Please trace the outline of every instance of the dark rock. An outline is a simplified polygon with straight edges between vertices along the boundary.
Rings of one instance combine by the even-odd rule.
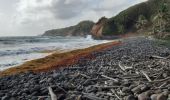
[[[2,97],[1,100],[10,100],[10,97],[5,95],[5,96]]]
[[[149,91],[144,92],[149,98],[153,93],[153,91],[151,90],[147,90]]]
[[[60,94],[57,96],[57,100],[63,100],[67,97],[63,94]]]
[[[17,100],[17,98],[12,97],[8,100]]]
[[[87,59],[87,57],[81,57],[80,64],[75,64],[68,66],[64,66],[63,68],[50,71],[46,72],[34,73],[23,73],[15,75],[0,78],[0,99],[2,98],[11,97],[7,99],[8,100],[12,97],[17,97],[17,100],[37,100],[39,96],[45,96],[42,100],[50,99],[49,94],[47,87],[51,86],[53,89],[53,91],[57,96],[59,100],[87,100],[87,96],[93,100],[98,100],[102,99],[111,100],[117,100],[117,97],[113,96],[116,94],[120,99],[131,100],[156,100],[167,99],[170,89],[169,81],[159,82],[154,82],[154,84],[151,84],[142,73],[140,73],[141,70],[145,71],[152,80],[161,80],[168,77],[170,72],[169,68],[170,64],[169,59],[154,58],[153,55],[158,55],[162,52],[170,52],[170,50],[163,48],[165,47],[160,47],[156,46],[152,40],[141,38],[133,38],[129,39],[122,40],[122,44],[118,46],[114,46],[106,49],[102,51],[96,51],[96,53],[93,53],[94,59]],[[119,63],[120,65],[129,67],[133,65],[133,68],[128,70],[124,71],[120,68]],[[115,79],[119,81],[118,84],[114,81]],[[108,77],[102,77],[101,75],[104,75]],[[153,58],[149,59],[151,55]],[[81,73],[78,76],[77,73]],[[158,87],[161,86],[161,88]]]
[[[125,96],[125,100],[136,100],[138,99],[133,96],[134,95],[130,95],[126,97]]]
[[[24,83],[24,87],[27,88],[31,85],[28,83]]]
[[[132,94],[132,92],[128,87],[124,87],[122,90],[123,93],[128,94]]]
[[[144,92],[150,89],[150,86],[146,85],[142,85],[144,86],[141,86],[141,91]]]
[[[43,94],[45,94],[43,95],[48,94],[48,89],[46,88],[44,88],[40,90],[42,95]]]
[[[170,54],[167,52],[163,53],[161,53],[160,56],[163,57],[168,57]]]
[[[126,82],[122,83],[122,86],[129,87],[131,84],[132,83],[128,81],[124,81]]]
[[[36,91],[35,91],[30,95],[34,96],[38,96],[36,95],[40,94]]]
[[[0,97],[3,97],[5,94],[4,93],[0,93]]]

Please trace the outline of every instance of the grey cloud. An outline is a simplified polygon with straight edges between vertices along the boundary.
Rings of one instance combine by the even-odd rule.
[[[111,17],[119,12],[124,9],[130,6],[140,2],[145,1],[146,0],[0,0],[0,27],[4,27],[0,30],[0,35],[34,35],[41,34],[46,30],[65,27],[76,24],[80,21],[85,20],[90,20],[97,21],[101,16]]]
[[[55,17],[61,19],[68,19],[72,18],[76,16],[76,17],[80,15],[81,15],[81,13],[87,10],[87,9],[90,5],[89,6],[89,1],[87,0],[87,2],[83,2],[86,0],[72,0],[72,2],[66,2],[69,0],[61,0],[57,2],[53,0],[53,1],[52,5],[53,3],[52,9],[51,9]]]

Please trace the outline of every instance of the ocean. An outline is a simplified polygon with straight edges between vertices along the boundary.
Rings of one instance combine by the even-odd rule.
[[[52,53],[46,52],[44,51],[60,51],[62,52],[67,51],[84,48],[99,44],[108,42],[110,41],[104,40],[93,40],[91,36],[89,34],[86,38],[80,37],[63,37],[59,36],[53,37],[35,36],[25,37],[0,37],[0,70],[4,70],[8,68],[20,65],[24,63],[25,62],[36,59],[44,57]]]

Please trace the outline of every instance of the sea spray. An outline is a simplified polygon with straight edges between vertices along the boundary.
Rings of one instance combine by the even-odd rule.
[[[87,35],[86,38],[86,40],[91,41],[95,40],[94,39],[93,40],[92,35]]]

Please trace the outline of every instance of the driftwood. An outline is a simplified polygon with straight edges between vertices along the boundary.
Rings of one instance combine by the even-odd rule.
[[[104,95],[112,97],[114,97],[116,96],[111,94],[113,93],[105,93],[101,92],[99,93],[98,91],[98,94]]]
[[[166,81],[165,83],[161,84],[158,88],[161,88],[167,85]]]
[[[122,88],[124,86],[98,86],[94,85],[94,87],[102,89],[107,89],[118,88]]]
[[[57,85],[56,84],[57,87],[63,91],[63,92],[67,94],[67,91],[65,90],[61,87]]]
[[[154,55],[150,57],[153,57],[151,58],[162,59],[167,59],[167,57],[155,56]]]
[[[124,100],[120,98],[112,88],[111,91],[114,95],[115,95],[117,99],[122,100]]]
[[[169,88],[170,78],[170,59],[166,57],[170,54],[170,50],[167,49],[154,47],[154,45],[148,45],[149,41],[143,40],[137,43],[133,39],[132,43],[127,41],[123,44],[115,48],[110,49],[100,53],[93,53],[94,59],[87,60],[86,58],[81,58],[83,62],[78,62],[78,64],[63,67],[62,69],[57,69],[53,71],[36,73],[30,73],[18,75],[15,77],[8,77],[0,79],[0,95],[6,94],[13,93],[15,94],[16,88],[11,88],[16,86],[19,91],[16,95],[18,96],[22,96],[22,91],[25,92],[25,90],[19,90],[27,86],[27,84],[20,82],[18,82],[18,78],[21,78],[22,81],[30,84],[30,90],[34,90],[35,86],[33,85],[39,85],[38,87],[40,92],[34,95],[34,91],[31,93],[25,93],[30,97],[26,97],[26,100],[35,100],[33,99],[36,97],[40,99],[44,100],[51,97],[52,100],[103,100],[136,100],[139,96],[151,98],[152,94],[160,94],[164,94],[164,92],[170,92]],[[153,56],[153,58],[149,55],[164,55],[160,57],[158,56]],[[43,88],[49,85],[48,91]],[[132,45],[135,43],[137,45]],[[28,82],[31,80],[33,82]],[[0,96],[0,100],[2,97]],[[32,99],[31,96],[34,98]],[[55,67],[58,68],[58,66]]]
[[[80,75],[84,77],[89,79],[90,77],[84,74],[80,73],[77,74]]]
[[[112,78],[105,75],[100,75],[105,78],[106,78],[115,82],[120,82],[116,79]]]
[[[124,66],[122,66],[120,62],[119,62],[118,66],[122,69],[121,70],[125,71],[126,70]]]
[[[51,87],[48,87],[49,93],[51,97],[51,100],[57,100],[57,96],[56,95],[53,91]]]
[[[83,93],[83,97],[87,98],[91,100],[106,100],[108,99],[101,98],[89,93]]]
[[[151,83],[159,82],[170,81],[170,77],[167,77],[167,78],[159,80],[155,80],[150,82]]]
[[[134,68],[132,67],[133,65],[132,63],[132,66],[123,66],[120,61],[118,65],[121,69],[121,70],[125,71],[129,69],[130,69]]]
[[[141,73],[146,77],[149,82],[153,82],[152,81],[146,73],[142,70],[141,69]]]

